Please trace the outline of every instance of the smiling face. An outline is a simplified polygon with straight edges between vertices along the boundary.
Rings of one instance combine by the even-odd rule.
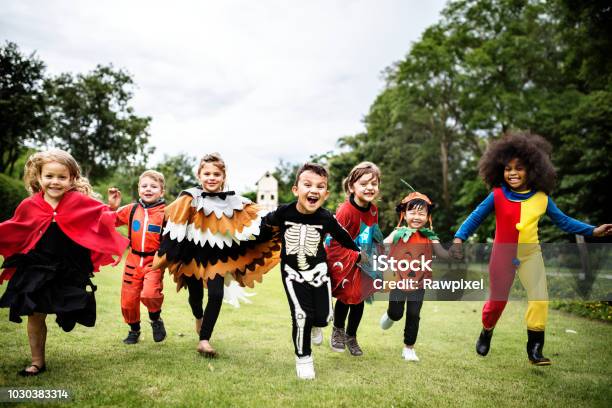
[[[152,178],[147,176],[145,176],[140,178],[138,189],[140,199],[146,204],[151,204],[156,202],[160,200],[164,193],[164,190],[160,183]]]
[[[327,178],[317,174],[309,170],[306,170],[299,175],[297,186],[293,185],[292,190],[293,194],[297,197],[297,209],[300,213],[307,214],[311,214],[321,207],[330,194],[327,188]]]
[[[52,205],[57,205],[65,193],[73,188],[73,180],[70,174],[68,167],[57,162],[49,162],[42,165],[40,179],[38,180],[44,194],[44,199]]]
[[[510,188],[516,191],[523,191],[528,189],[527,182],[527,171],[525,166],[521,163],[519,159],[515,158],[507,163],[504,169],[504,179]]]
[[[349,186],[349,192],[354,195],[354,199],[357,204],[362,207],[366,207],[368,203],[372,202],[378,195],[379,191],[379,180],[373,173],[368,173],[363,175],[355,182]]]
[[[408,226],[413,229],[417,229],[421,228],[425,225],[428,220],[428,216],[429,216],[427,208],[423,206],[417,206],[406,210],[405,215],[405,220]]]
[[[201,184],[203,189],[208,192],[218,192],[222,190],[225,178],[224,172],[218,167],[213,163],[203,163],[198,174],[198,178]]]

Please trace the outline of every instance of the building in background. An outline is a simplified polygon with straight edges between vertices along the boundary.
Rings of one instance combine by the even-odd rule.
[[[278,205],[278,182],[274,176],[270,172],[266,172],[256,183],[257,189],[257,204],[268,211],[272,211],[276,209]]]

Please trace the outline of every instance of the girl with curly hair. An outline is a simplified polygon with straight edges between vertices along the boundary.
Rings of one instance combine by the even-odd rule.
[[[545,213],[560,229],[568,233],[599,237],[612,234],[612,223],[595,227],[571,218],[560,211],[549,196],[554,186],[556,173],[550,158],[551,146],[542,136],[526,133],[510,133],[491,143],[479,163],[479,173],[487,185],[493,190],[487,197],[467,218],[456,233],[451,253],[457,257],[461,256],[460,244],[468,238],[491,212],[495,211],[496,219],[495,238],[489,266],[489,298],[482,310],[482,330],[476,344],[476,352],[483,357],[488,354],[493,331],[505,307],[515,274],[517,274],[527,292],[528,306],[525,318],[528,336],[527,353],[529,361],[536,365],[551,365],[551,360],[543,356],[544,335],[548,311],[548,298],[544,265],[538,237],[538,222]]]
[[[9,320],[20,324],[24,315],[28,317],[27,330],[31,353],[31,363],[18,373],[22,376],[35,376],[46,371],[45,349],[47,332],[46,314],[55,314],[58,325],[66,332],[71,331],[77,323],[89,327],[94,326],[96,318],[95,287],[90,279],[101,266],[118,263],[129,242],[115,231],[116,214],[107,206],[97,200],[87,179],[81,176],[80,167],[74,158],[66,151],[54,149],[31,155],[26,162],[24,182],[31,195],[20,203],[11,219],[0,224],[0,255],[5,258],[0,281],[9,280],[6,290],[0,299],[0,307],[9,307]]]

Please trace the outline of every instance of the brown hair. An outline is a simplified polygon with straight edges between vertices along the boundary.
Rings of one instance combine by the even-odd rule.
[[[155,170],[145,170],[139,177],[139,183],[142,178],[147,177],[148,177],[159,183],[163,191],[165,188],[165,178],[163,174]]]
[[[516,158],[526,167],[527,181],[527,186],[532,189],[550,194],[554,187],[556,178],[556,173],[550,157],[552,150],[552,145],[541,136],[525,132],[510,132],[490,144],[479,162],[479,174],[489,187],[500,187],[504,182],[504,168],[511,160]]]
[[[307,162],[297,171],[294,183],[294,186],[297,186],[299,181],[301,174],[307,171],[310,171],[318,175],[327,179],[329,176],[327,171],[322,165],[315,163]]]
[[[356,182],[364,175],[369,174],[373,175],[377,179],[379,183],[381,178],[381,173],[379,168],[372,162],[365,161],[358,164],[352,169],[347,177],[343,181],[343,189],[346,194],[350,194],[350,187]]]
[[[43,165],[52,162],[56,162],[67,167],[72,183],[72,189],[93,197],[97,198],[97,194],[95,194],[87,178],[81,176],[81,171],[80,167],[74,158],[66,151],[59,149],[52,149],[32,154],[27,160],[25,166],[23,179],[27,190],[29,191],[31,195],[43,190],[39,182],[41,175]]]
[[[224,180],[220,188],[223,189],[225,185],[226,173],[226,166],[224,161],[221,157],[220,154],[215,152],[215,153],[206,154],[201,158],[196,175],[199,177],[200,172],[203,167],[206,163],[210,163],[216,166],[223,174]]]

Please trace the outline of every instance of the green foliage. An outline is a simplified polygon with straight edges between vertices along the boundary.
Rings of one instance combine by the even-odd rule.
[[[15,168],[15,164],[27,149],[26,144],[38,143],[44,140],[43,130],[47,124],[48,119],[43,85],[45,65],[34,53],[28,56],[22,55],[16,44],[7,41],[0,49],[0,173],[12,173]]]
[[[558,188],[554,197],[560,208],[572,216],[594,223],[606,222],[607,211],[612,205],[612,194],[609,187],[612,168],[607,156],[612,149],[612,55],[611,14],[602,2],[515,0],[460,0],[448,3],[439,22],[426,29],[420,40],[414,43],[406,56],[385,70],[386,87],[374,101],[365,119],[366,133],[340,138],[341,153],[328,159],[332,170],[332,185],[336,188],[352,166],[363,160],[373,161],[381,167],[383,178],[381,186],[381,226],[388,230],[395,222],[394,205],[408,192],[399,179],[404,178],[418,190],[428,195],[438,205],[433,215],[436,231],[443,240],[449,240],[460,224],[489,192],[477,174],[477,164],[489,141],[512,129],[528,130],[545,136],[554,145],[553,160],[558,169]],[[477,238],[481,242],[492,236],[495,221],[487,220],[479,230]],[[545,224],[542,229],[543,240],[557,240],[564,236],[562,232]]]
[[[45,89],[49,99],[51,122],[47,131],[51,139],[50,144],[69,151],[81,165],[85,175],[94,181],[107,177],[121,167],[146,163],[147,157],[154,149],[145,147],[149,139],[148,128],[151,118],[137,116],[129,103],[132,97],[133,80],[129,74],[122,70],[116,70],[111,66],[99,66],[90,73],[73,75],[65,73],[46,81]]]
[[[162,161],[153,167],[147,167],[142,164],[133,164],[129,166],[119,168],[108,177],[100,180],[94,185],[94,189],[106,198],[106,192],[109,187],[115,187],[121,190],[122,194],[122,203],[125,204],[138,200],[138,184],[140,175],[147,169],[151,168],[160,172],[164,175],[165,181],[165,192],[164,197],[167,203],[175,200],[182,190],[195,186],[199,184],[195,176],[195,171],[196,159],[188,154],[181,153],[173,156],[164,155]]]
[[[291,190],[294,182],[296,173],[301,164],[297,163],[290,163],[281,159],[272,173],[272,175],[278,180],[278,200],[279,204],[285,204],[294,201],[294,196]]]
[[[553,309],[560,310],[580,316],[596,320],[600,320],[608,322],[612,322],[612,305],[608,302],[592,302],[570,301],[554,301],[550,303]]]
[[[544,353],[553,360],[553,367],[534,367],[528,363],[525,353],[526,338],[524,320],[526,302],[509,302],[495,333],[491,354],[484,359],[475,353],[474,344],[481,325],[480,302],[423,302],[416,351],[422,361],[415,364],[401,360],[403,321],[384,331],[379,328],[378,321],[388,306],[385,301],[366,306],[357,337],[365,355],[358,358],[331,351],[327,342],[313,350],[317,380],[301,381],[296,378],[294,354],[290,336],[291,320],[278,267],[268,273],[253,291],[252,304],[243,304],[239,310],[224,304],[211,341],[220,355],[214,360],[204,359],[195,352],[198,341],[186,291],[175,292],[172,277],[165,273],[165,295],[162,315],[169,336],[161,343],[153,342],[150,326],[143,320],[141,342],[130,347],[120,342],[129,332],[120,311],[122,265],[114,268],[104,268],[93,280],[96,285],[97,323],[92,329],[78,325],[71,333],[64,333],[56,324],[52,315],[47,317],[47,372],[36,378],[23,378],[15,374],[30,361],[25,325],[9,322],[7,308],[0,309],[0,345],[3,351],[0,367],[0,387],[69,389],[75,406],[140,407],[144,406],[215,407],[362,407],[523,407],[527,406],[580,407],[608,406],[610,401],[610,342],[612,326],[554,311],[550,311]],[[327,340],[331,330],[329,326],[323,332]],[[568,328],[578,333],[566,333]]]
[[[254,202],[257,202],[257,192],[255,191],[246,191],[248,192],[243,192],[240,194],[244,197],[249,199]]]
[[[8,219],[12,217],[16,208],[21,201],[28,196],[28,194],[24,186],[23,182],[14,179],[4,174],[0,174],[0,222]]]
[[[199,183],[195,175],[197,162],[196,158],[185,153],[181,153],[174,156],[164,155],[163,160],[154,168],[164,175],[166,183],[165,188],[165,198],[168,203],[176,199],[182,190],[199,185]]]

